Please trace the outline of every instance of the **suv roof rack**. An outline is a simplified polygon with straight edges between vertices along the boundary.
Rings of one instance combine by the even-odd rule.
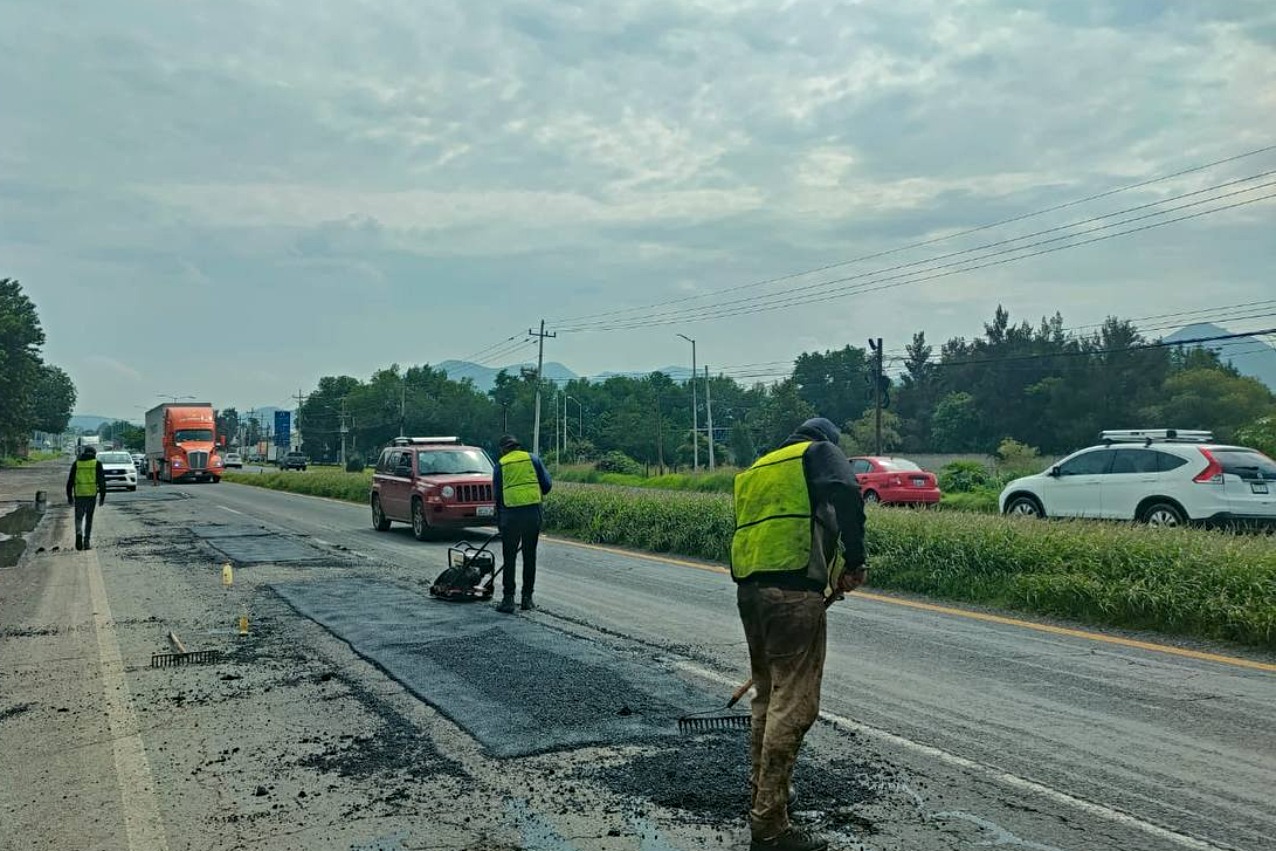
[[[461,442],[460,438],[455,436],[428,436],[424,437],[395,437],[391,445],[398,446],[440,444],[444,444],[459,445]]]
[[[1215,438],[1211,431],[1203,430],[1165,429],[1144,429],[1142,430],[1106,430],[1101,432],[1100,438],[1107,446],[1116,443],[1141,443],[1148,446],[1155,442],[1198,443],[1212,442]]]

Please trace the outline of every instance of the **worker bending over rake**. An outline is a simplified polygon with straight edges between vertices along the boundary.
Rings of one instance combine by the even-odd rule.
[[[840,432],[830,420],[809,418],[776,450],[764,456],[735,479],[735,531],[732,544],[732,576],[737,584],[738,606],[748,646],[755,691],[752,707],[751,772],[751,851],[824,851],[827,841],[790,825],[788,811],[791,778],[802,739],[817,718],[826,648],[826,601],[856,589],[866,580],[863,504],[858,483],[839,444]]]

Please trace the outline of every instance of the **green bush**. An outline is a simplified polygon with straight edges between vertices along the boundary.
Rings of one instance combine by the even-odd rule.
[[[616,473],[628,475],[641,476],[645,470],[640,463],[619,451],[610,451],[595,463],[594,467],[598,472],[607,473]]]
[[[1038,521],[963,513],[876,509],[869,513],[868,542],[872,586],[1118,626],[1225,639],[1276,648],[1276,540],[1261,536],[1241,536],[1195,529],[1153,530],[1137,525],[1083,522]],[[546,504],[546,528],[588,541],[726,562],[733,528],[731,498],[725,494],[651,493],[614,488],[567,484],[557,489]]]
[[[945,493],[966,493],[995,486],[997,482],[994,476],[978,461],[959,461],[951,462],[942,467],[938,476],[939,488]]]
[[[943,492],[939,506],[940,510],[969,512],[976,513],[997,513],[999,509],[999,491],[990,489],[980,489],[969,492]]]
[[[348,459],[345,466],[345,471],[348,473],[361,473],[365,468],[365,462],[363,458],[359,457],[353,457]]]

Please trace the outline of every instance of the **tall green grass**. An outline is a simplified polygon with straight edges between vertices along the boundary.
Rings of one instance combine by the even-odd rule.
[[[872,586],[1109,625],[1232,640],[1276,648],[1276,540],[1191,529],[1153,530],[1141,526],[1083,522],[1038,521],[957,513],[872,510],[867,524]],[[588,541],[726,562],[733,525],[730,497],[711,494],[658,494],[568,485],[557,489],[546,505],[546,527]]]
[[[330,468],[301,471],[250,473],[252,472],[227,472],[222,476],[225,481],[276,490],[337,499],[358,503],[368,503],[372,478],[372,469],[357,473],[348,473],[339,469]]]
[[[702,473],[674,473],[652,476],[635,475],[619,473],[601,472],[590,466],[571,466],[553,470],[553,478],[558,481],[593,484],[601,484],[631,488],[718,493],[732,493],[735,476],[739,471],[733,468]]]

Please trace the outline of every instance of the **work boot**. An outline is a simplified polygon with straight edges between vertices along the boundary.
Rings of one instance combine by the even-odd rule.
[[[84,549],[84,537],[80,534],[76,534],[75,550],[80,551]]]
[[[90,537],[86,536],[84,537],[83,548],[85,550],[91,550],[91,542]]]
[[[828,842],[824,838],[795,827],[790,826],[787,830],[775,837],[768,839],[753,839],[750,846],[750,851],[825,851],[828,847]]]
[[[520,608],[524,611],[528,611],[535,610],[536,608],[531,594],[524,594],[521,599],[521,604]]]
[[[497,612],[505,614],[511,614],[515,612],[515,599],[513,594],[504,594],[501,602],[496,608]]]

